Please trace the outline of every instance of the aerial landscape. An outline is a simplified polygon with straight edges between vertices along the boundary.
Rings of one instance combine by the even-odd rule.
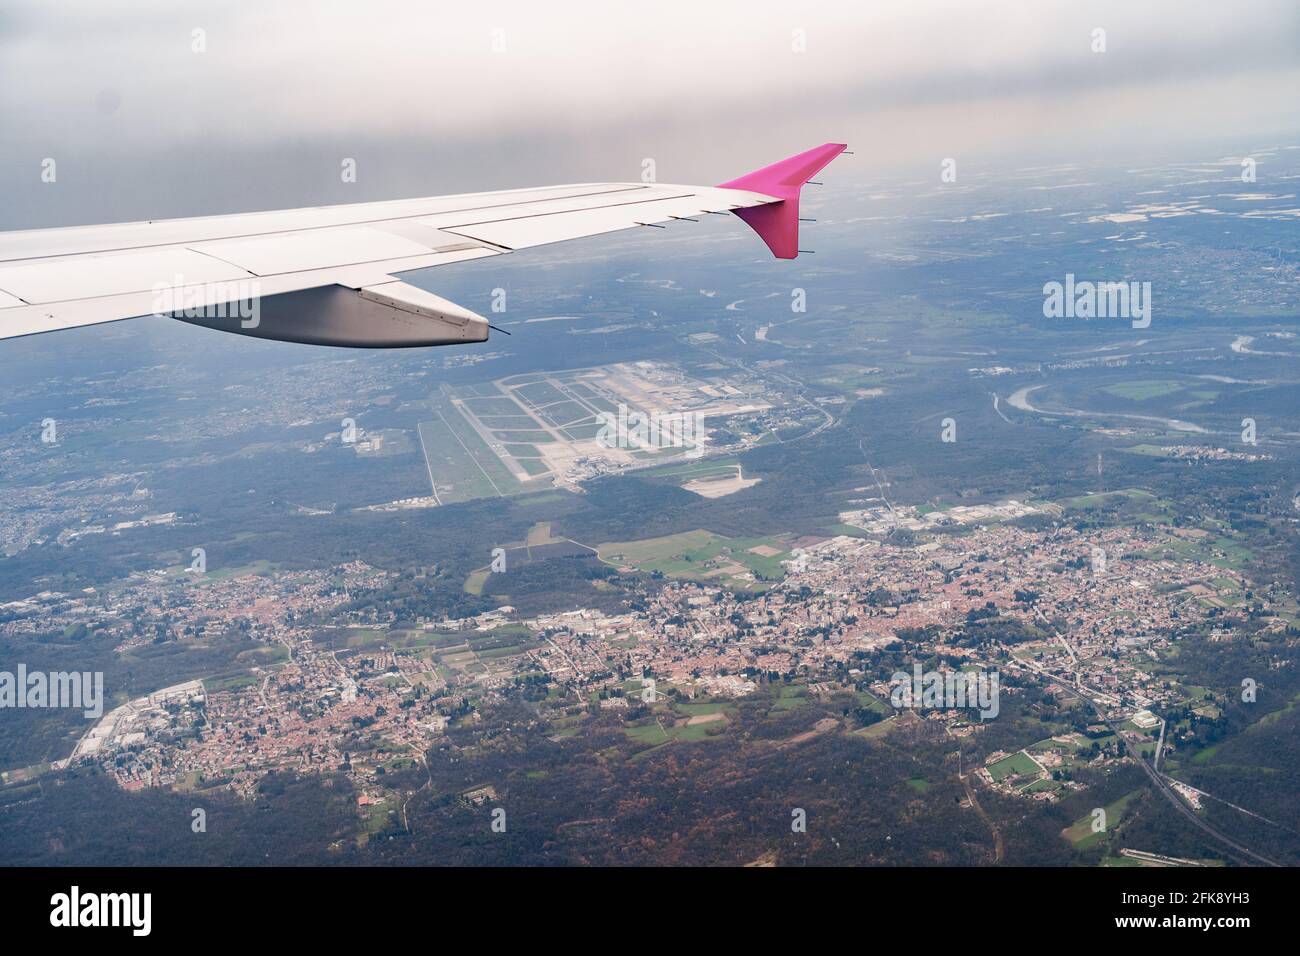
[[[78,711],[13,710],[3,723],[7,853],[26,863],[99,858],[60,822],[66,800],[113,816],[145,859],[185,861],[194,849],[149,831],[197,802],[255,827],[263,804],[295,832],[284,861],[777,862],[984,863],[1300,862],[1293,752],[1300,500],[1295,266],[1275,253],[1294,238],[1295,198],[1240,183],[1237,159],[1216,157],[1150,168],[1125,187],[1097,168],[1041,170],[1033,207],[1005,189],[1029,172],[974,174],[960,193],[922,182],[829,183],[817,197],[819,258],[797,274],[807,311],[755,261],[722,283],[707,273],[714,250],[750,241],[719,224],[697,245],[610,241],[597,277],[556,262],[544,277],[511,278],[505,337],[485,349],[357,356],[209,342],[206,330],[180,330],[138,357],[151,320],[111,327],[74,361],[39,338],[7,347],[0,623],[7,654],[37,671],[102,670],[107,698],[93,727]],[[1027,250],[1058,257],[1061,274],[1174,274],[1147,329],[1121,319],[1044,319],[1042,294],[1022,276]],[[891,676],[921,670],[997,670],[1000,713],[891,707]],[[602,442],[621,405],[626,417],[703,416],[698,441]],[[1280,184],[1300,180],[1300,148],[1258,150]],[[488,819],[499,804],[524,832],[494,843]],[[789,806],[825,820],[799,840],[783,822]],[[760,792],[733,774],[753,764],[770,765]],[[698,790],[661,817],[683,774]],[[202,851],[240,859],[240,845],[211,840]],[[942,840],[908,819],[944,817]],[[1105,831],[1089,828],[1093,807],[1109,807]],[[874,797],[864,805],[836,797],[865,786]],[[56,441],[40,439],[43,418],[59,422]],[[1189,809],[1206,828],[1179,825]]]
[[[670,178],[708,183],[835,137],[824,170],[795,184],[799,257],[785,257],[744,202],[519,244],[478,233],[401,284],[492,332],[437,347],[340,349],[285,335],[227,335],[163,314],[0,340],[0,863],[8,867],[498,866],[961,867],[1227,871],[1300,865],[1300,137],[1292,115],[1230,130],[1194,123],[1181,90],[1158,135],[1084,146],[916,148],[917,158],[880,154],[864,126],[803,122],[798,138],[708,145],[709,165]],[[252,139],[193,158],[212,191],[190,205],[157,158],[130,172],[132,87],[96,101],[88,137],[122,123],[124,141],[105,149],[102,174],[71,155],[58,169],[75,183],[46,206],[36,185],[5,185],[5,230],[152,219],[146,186],[161,187],[160,219],[595,179],[594,167],[537,134],[537,166],[447,158],[446,186],[413,151],[379,178],[381,147],[359,148],[366,192],[324,185],[352,146],[287,144],[284,170]],[[649,146],[633,145],[605,177],[658,188]],[[1251,36],[1235,54],[1294,71],[1294,43]],[[218,172],[227,154],[253,157],[270,179],[257,193]],[[39,165],[41,142],[13,103],[17,164]],[[91,191],[77,176],[134,183],[77,218]],[[1100,53],[1089,19],[1051,18]],[[318,154],[329,169],[292,180]],[[1162,109],[1134,110],[1135,130]]]

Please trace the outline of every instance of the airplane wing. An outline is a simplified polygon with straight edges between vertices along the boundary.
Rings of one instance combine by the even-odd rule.
[[[0,340],[154,314],[225,331],[301,343],[381,348],[441,345],[488,340],[488,320],[469,310],[402,281],[404,272],[709,213],[735,212],[755,230],[778,258],[797,256],[799,189],[846,147],[829,143],[714,188],[637,182],[584,184],[220,216],[0,233]]]

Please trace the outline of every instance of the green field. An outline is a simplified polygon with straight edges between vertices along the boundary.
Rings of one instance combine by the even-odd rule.
[[[1151,457],[1169,457],[1173,454],[1163,446],[1159,446],[1150,444],[1140,444],[1120,449],[1122,451],[1132,454],[1144,455]]]
[[[542,381],[521,386],[513,390],[518,397],[536,409],[538,407],[566,401],[566,397],[556,388],[548,382]]]
[[[1066,830],[1064,834],[1077,849],[1083,849],[1103,841],[1109,832],[1114,832],[1118,824],[1122,821],[1124,813],[1129,804],[1140,795],[1142,791],[1134,791],[1105,806],[1105,831],[1094,833],[1092,829],[1092,813],[1079,818]]]
[[[1129,382],[1119,383],[1103,387],[1101,390],[1117,397],[1141,401],[1174,393],[1180,391],[1183,387],[1180,383],[1166,380],[1136,380]]]
[[[795,709],[807,703],[807,695],[806,688],[801,685],[782,685],[779,690],[773,705],[773,710],[780,711]]]
[[[1064,743],[1048,738],[1037,742],[1026,749],[1035,752],[1057,751],[1076,752],[1088,746],[1076,733],[1068,743]]]
[[[711,459],[684,463],[679,461],[656,468],[647,468],[637,473],[645,477],[659,477],[690,480],[709,477],[732,477],[738,464],[737,459]]]
[[[572,401],[563,401],[537,410],[537,413],[551,424],[560,427],[592,419],[592,414],[584,406]]]
[[[638,742],[656,745],[667,742],[670,738],[658,722],[640,726],[623,728],[628,737]]]
[[[493,431],[493,436],[504,443],[526,443],[541,444],[552,443],[557,440],[546,431],[511,431]]]
[[[721,713],[725,714],[727,710],[726,704],[721,703],[699,702],[692,702],[688,703],[673,703],[673,710],[688,717]]]
[[[861,737],[865,739],[872,739],[885,736],[891,732],[895,727],[899,726],[899,721],[897,717],[892,717],[852,732],[854,736]]]
[[[419,435],[436,496],[442,505],[487,497],[516,495],[525,489],[459,412],[435,398],[434,405],[435,419],[419,424]]]
[[[1040,768],[1023,750],[986,766],[995,781],[1001,781],[1011,776],[1022,776],[1040,773]]]
[[[748,583],[736,577],[745,568],[764,580],[778,580],[785,575],[780,561],[789,557],[787,545],[775,538],[729,538],[701,529],[664,537],[638,541],[605,543],[598,547],[599,556],[607,562],[630,565],[647,572],[657,571],[669,577],[730,582],[740,585]],[[779,553],[769,555],[752,553],[752,548],[771,548]]]
[[[517,415],[499,415],[475,416],[484,427],[494,430],[529,430],[538,428],[538,421],[528,416],[519,414]]]
[[[1244,567],[1253,557],[1252,551],[1234,538],[1210,535],[1206,537],[1194,539],[1174,538],[1157,547],[1142,553],[1143,557],[1158,560],[1172,560],[1182,562],[1198,560],[1207,562],[1217,567],[1236,570]]]
[[[540,457],[540,452],[535,445],[526,443],[504,445],[506,452],[513,457],[518,458],[536,458]]]
[[[418,429],[434,491],[441,504],[457,503],[498,494],[487,477],[460,445],[455,434],[442,418],[434,421],[420,423]]]
[[[1125,489],[1080,496],[1063,500],[1058,503],[1067,508],[1083,510],[1092,510],[1107,504],[1109,499],[1120,497],[1127,498],[1131,500],[1150,499],[1156,506],[1161,507],[1165,504],[1149,492],[1141,489]]]
[[[487,398],[467,398],[466,403],[475,416],[522,416],[523,412],[515,401],[505,396]]]
[[[658,746],[671,741],[697,741],[704,740],[722,733],[727,725],[725,714],[723,719],[697,723],[688,723],[686,719],[670,722],[670,716],[662,717],[653,723],[624,728],[625,735],[637,742]],[[721,705],[707,705],[713,708],[707,713],[723,713]],[[680,709],[682,705],[676,705],[676,709]]]
[[[864,691],[858,691],[857,696],[861,706],[875,712],[887,715],[893,712],[893,709],[870,692]]]
[[[604,426],[589,418],[584,423],[572,424],[564,429],[564,434],[573,441],[585,441],[597,438]]]

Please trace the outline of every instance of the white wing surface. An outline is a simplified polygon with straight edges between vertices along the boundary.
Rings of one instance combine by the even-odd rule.
[[[788,198],[737,186],[705,187],[635,183],[596,183],[184,219],[0,233],[0,339],[150,315],[165,315],[230,332],[289,341],[364,347],[425,346],[487,340],[489,328],[484,317],[399,280],[402,272],[497,255],[520,249],[699,215],[786,204]]]

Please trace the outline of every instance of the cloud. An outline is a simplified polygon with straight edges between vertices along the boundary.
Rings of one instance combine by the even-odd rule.
[[[317,165],[365,153],[369,172],[381,169],[395,190],[435,163],[441,180],[466,189],[568,178],[636,178],[641,156],[655,156],[664,180],[730,175],[741,156],[767,160],[823,140],[845,138],[879,163],[997,148],[1060,147],[1072,135],[1091,144],[1135,130],[1147,144],[1184,135],[1283,127],[1289,120],[1300,67],[1300,10],[1292,0],[1240,0],[1232,5],[1110,0],[1085,5],[1061,0],[792,4],[785,0],[673,0],[637,5],[602,2],[451,4],[382,0],[288,4],[215,4],[168,0],[70,0],[53,8],[40,0],[7,0],[0,22],[0,121],[8,160],[28,167],[44,155],[66,157],[89,177],[129,161],[148,171],[151,187],[167,190],[152,156],[212,173],[220,156],[275,182],[294,192],[292,177],[276,169],[279,156]],[[1091,52],[1092,30],[1106,30],[1107,52]],[[207,52],[193,53],[194,30],[202,30]],[[806,37],[806,53],[791,48],[796,29]],[[0,184],[0,199],[15,195],[11,184]]]

